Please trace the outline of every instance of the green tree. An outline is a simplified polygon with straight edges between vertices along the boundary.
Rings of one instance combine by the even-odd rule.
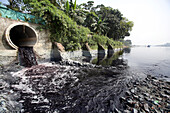
[[[70,2],[67,0],[67,2],[65,4],[65,10],[66,14],[70,16],[71,18],[75,18],[74,17],[76,13],[75,11],[76,9],[76,0],[74,2],[74,4],[72,0],[70,0]]]
[[[128,32],[132,31],[132,26],[133,28],[134,24],[132,21],[128,21],[128,19],[124,17],[123,18],[120,22],[120,38],[122,38],[122,39],[126,36],[130,36],[130,33]]]
[[[42,27],[45,28],[49,30],[51,34],[51,41],[56,41],[62,43],[66,50],[75,50],[80,49],[82,45],[81,45],[84,41],[88,41],[87,38],[87,34],[91,32],[88,30],[90,29],[79,26],[63,11],[59,9],[55,6],[48,0],[43,0],[39,1],[37,0],[33,0],[30,2],[31,8],[32,6],[31,12],[36,15],[35,16],[40,17],[47,23]]]
[[[31,6],[33,5],[29,4],[35,2],[35,0],[22,0],[22,3],[25,5],[22,5],[22,10],[26,11],[28,13],[33,13],[31,11],[33,7]],[[53,4],[56,8],[63,10],[64,10],[64,6],[66,2],[66,0],[47,0],[51,3],[49,4]],[[37,2],[40,2],[42,0],[37,0]]]
[[[95,18],[99,17],[93,12],[89,12],[91,13],[88,13],[85,20],[83,25],[86,27],[88,27],[92,32],[93,30],[92,24],[96,22]]]
[[[134,25],[132,21],[127,21],[129,20],[122,16],[124,15],[117,9],[114,9],[110,7],[106,7],[103,5],[98,5],[98,6],[93,8],[93,11],[95,11],[95,14],[99,16],[102,20],[106,20],[103,22],[105,22],[107,27],[105,27],[109,29],[105,30],[103,34],[107,34],[108,37],[113,39],[116,40],[122,39],[126,36],[129,36],[130,35],[129,31],[131,31],[133,26]]]
[[[94,1],[89,1],[86,3],[80,4],[80,7],[83,9],[90,11],[94,4]]]
[[[63,7],[66,2],[66,0],[49,0],[53,5],[60,9],[64,10],[64,7]]]
[[[20,11],[21,13],[21,6],[23,2],[22,0],[8,0],[8,4],[5,4],[6,7],[12,9],[16,11]]]
[[[91,25],[93,30],[92,31],[96,32],[98,34],[105,35],[107,34],[107,31],[110,29],[107,27],[107,23],[104,22],[100,17],[96,17],[95,19],[95,23],[92,23]],[[105,33],[106,33],[106,34],[105,34]]]
[[[131,40],[121,40],[122,43],[126,46],[131,46],[132,44]]]
[[[116,45],[120,46],[122,44],[118,42],[115,43],[113,40],[118,40],[122,39],[126,36],[129,36],[133,26],[133,22],[126,19],[123,15],[118,9],[114,9],[110,7],[106,7],[102,4],[95,7],[93,7],[94,2],[90,1],[86,3],[78,5],[76,4],[76,0],[73,3],[73,0],[68,1],[62,0],[54,1],[56,0],[24,0],[25,5],[23,6],[28,9],[27,11],[32,13],[33,14],[37,17],[41,17],[45,22],[47,24],[43,25],[43,28],[49,29],[51,33],[51,40],[61,42],[66,48],[66,50],[74,50],[79,48],[84,44],[82,43],[88,42],[90,46],[91,45],[96,45],[95,41],[101,42],[102,44],[106,45],[108,44],[104,42],[111,42],[111,45]],[[99,38],[88,38],[87,35],[90,31],[95,32],[90,34],[93,35],[97,34],[94,36]],[[87,27],[89,28],[84,28]]]

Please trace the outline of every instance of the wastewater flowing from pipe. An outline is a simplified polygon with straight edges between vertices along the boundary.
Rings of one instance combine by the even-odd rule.
[[[19,47],[18,50],[18,58],[21,66],[30,67],[38,64],[36,60],[36,57],[33,50],[33,47]]]

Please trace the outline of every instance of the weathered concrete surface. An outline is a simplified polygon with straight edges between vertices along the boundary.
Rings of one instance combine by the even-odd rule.
[[[111,57],[114,53],[114,49],[109,43],[108,48],[107,56],[108,58]]]
[[[36,30],[37,35],[38,35],[36,44],[33,47],[35,52],[39,59],[50,59],[52,44],[50,41],[49,34],[50,36],[49,31],[44,31],[46,30],[41,31],[37,30],[37,28],[39,25],[25,22],[21,21],[18,21],[6,18],[0,17],[0,62],[1,66],[3,64],[8,64],[14,60],[18,59],[17,58],[17,52],[18,50],[12,48],[7,42],[5,36],[5,31],[11,24],[24,23],[28,24],[30,27],[34,28],[35,32]]]
[[[106,54],[105,55],[105,50],[103,46],[102,45],[98,43],[98,59],[103,59],[104,58]]]
[[[55,42],[56,43],[52,43],[51,57],[51,61],[55,61],[55,62],[63,60],[62,59],[61,54],[62,50],[64,52],[65,51],[63,46],[62,45],[62,44]]]
[[[65,52],[65,47],[60,43],[54,42],[54,43],[59,51],[64,52]]]
[[[83,51],[82,52],[82,56],[83,56],[87,57],[91,59],[92,56],[90,52],[91,50],[90,45],[89,47],[88,43],[85,43],[83,47],[82,46]]]

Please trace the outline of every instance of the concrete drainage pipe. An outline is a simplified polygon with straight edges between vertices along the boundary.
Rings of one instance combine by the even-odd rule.
[[[12,24],[6,29],[5,34],[6,39],[8,43],[12,48],[17,49],[19,48],[17,47],[33,47],[36,43],[38,39],[38,36],[36,32],[33,28],[28,25],[30,24],[22,23],[14,23],[16,24]]]

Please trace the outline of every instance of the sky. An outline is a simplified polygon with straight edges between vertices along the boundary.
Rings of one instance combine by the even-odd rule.
[[[157,45],[166,43],[170,42],[170,0],[92,0],[94,1],[94,5],[104,4],[105,6],[109,6],[115,9],[119,9],[123,15],[125,17],[129,20],[134,22],[134,26],[132,31],[130,32],[131,36],[124,38],[132,40],[133,45]],[[77,4],[86,3],[91,0],[77,0]],[[0,0],[0,2],[5,2],[8,0]]]

